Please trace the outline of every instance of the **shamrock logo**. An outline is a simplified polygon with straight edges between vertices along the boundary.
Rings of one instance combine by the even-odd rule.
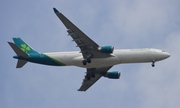
[[[20,49],[27,53],[29,50],[30,52],[30,47],[25,44],[21,44],[21,46],[22,48]]]

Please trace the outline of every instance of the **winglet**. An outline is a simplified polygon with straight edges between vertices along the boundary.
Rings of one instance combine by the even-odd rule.
[[[55,8],[53,8],[53,9],[55,13],[59,13],[59,11]]]

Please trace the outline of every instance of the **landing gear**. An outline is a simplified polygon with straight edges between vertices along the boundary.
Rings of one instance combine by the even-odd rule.
[[[87,62],[90,63],[91,63],[91,59],[89,58],[87,58]]]
[[[82,61],[83,65],[86,65],[87,63],[91,63],[91,59],[93,56],[94,55],[90,54],[88,56],[87,54],[87,59]]]
[[[156,65],[152,63],[152,67],[154,67]]]
[[[153,60],[152,63],[152,67],[156,66],[155,65],[155,60]]]
[[[88,63],[86,62],[88,61],[84,60],[82,61],[83,65],[86,65]]]

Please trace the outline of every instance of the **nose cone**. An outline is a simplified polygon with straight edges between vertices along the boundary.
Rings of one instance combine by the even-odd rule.
[[[164,51],[160,50],[155,50],[153,54],[153,59],[157,61],[163,60],[168,58],[169,56],[170,58],[170,54]]]
[[[171,56],[170,55],[170,54],[166,52],[165,51],[163,55],[165,59]]]

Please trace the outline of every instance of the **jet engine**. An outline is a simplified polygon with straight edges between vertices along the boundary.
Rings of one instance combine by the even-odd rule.
[[[119,79],[121,74],[121,73],[117,71],[113,71],[111,72],[107,72],[107,74],[103,77],[106,77],[110,79]]]
[[[100,46],[100,48],[99,46],[97,50],[103,53],[113,53],[114,49],[114,47],[112,46]]]

